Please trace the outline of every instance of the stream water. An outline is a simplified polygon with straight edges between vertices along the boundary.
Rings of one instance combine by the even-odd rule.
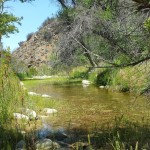
[[[95,126],[95,124],[98,126],[104,124],[108,122],[112,122],[116,116],[120,116],[122,115],[129,118],[131,121],[135,121],[143,120],[144,117],[148,121],[150,117],[150,104],[148,98],[141,96],[136,96],[132,94],[126,93],[115,92],[105,89],[101,89],[98,87],[91,85],[87,87],[83,87],[82,84],[76,84],[52,85],[49,83],[44,83],[41,81],[35,86],[29,87],[30,91],[42,94],[47,94],[51,96],[53,98],[58,100],[61,104],[62,105],[57,106],[58,113],[56,117],[50,120],[51,124],[53,124],[53,126],[61,127],[62,126],[67,127],[70,125],[74,126],[74,128],[83,128],[88,130],[91,127]]]

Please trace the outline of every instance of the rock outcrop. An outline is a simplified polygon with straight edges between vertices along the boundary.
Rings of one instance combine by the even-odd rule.
[[[48,24],[40,29],[36,33],[30,34],[30,37],[26,39],[28,40],[20,43],[20,47],[15,50],[12,54],[12,59],[23,63],[28,67],[34,66],[32,67],[38,67],[44,64],[48,64],[50,59],[51,58],[49,58],[52,52],[55,48],[58,40],[60,29],[59,25],[59,21],[55,20],[53,20]]]

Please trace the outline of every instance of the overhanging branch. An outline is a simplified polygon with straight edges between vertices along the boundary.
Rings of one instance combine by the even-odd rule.
[[[110,66],[101,66],[91,67],[87,67],[90,68],[123,68],[131,66],[135,66],[139,64],[140,63],[150,60],[150,56],[147,57],[142,59],[135,62],[130,63],[126,64],[122,64],[118,65],[117,64]]]

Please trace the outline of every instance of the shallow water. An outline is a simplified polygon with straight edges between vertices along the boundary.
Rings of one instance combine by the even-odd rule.
[[[107,122],[114,121],[115,116],[119,116],[122,115],[126,116],[132,121],[138,121],[143,119],[143,117],[149,120],[150,116],[150,105],[149,101],[146,97],[138,96],[132,95],[134,94],[124,93],[115,92],[105,89],[101,89],[95,86],[91,85],[87,87],[83,87],[82,84],[74,84],[66,85],[68,84],[60,85],[52,85],[48,83],[43,83],[42,80],[40,84],[40,82],[35,86],[29,87],[30,91],[42,94],[47,94],[54,98],[58,99],[61,104],[57,109],[58,109],[58,113],[57,117],[52,119],[51,123],[56,126],[68,126],[66,125],[71,124],[77,127],[83,127],[93,126],[93,124],[101,125],[102,124]]]

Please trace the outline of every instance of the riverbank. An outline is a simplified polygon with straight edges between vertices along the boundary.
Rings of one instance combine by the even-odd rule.
[[[81,83],[83,79],[84,80],[89,80],[91,84],[93,84],[99,87],[104,87],[104,85],[107,89],[109,86],[109,90],[124,92],[129,92],[139,94],[149,95],[150,93],[150,62],[146,62],[148,63],[144,63],[134,66],[135,67],[117,68],[97,68],[89,70],[88,68],[82,66],[82,67],[73,68],[69,73],[64,73],[66,72],[60,73],[61,72],[57,73],[62,75],[52,75],[32,76],[32,78],[25,78],[25,80],[35,80],[42,79],[40,80],[46,79],[50,79],[51,84],[55,84],[74,83]]]
[[[150,93],[150,62],[146,62],[148,63],[143,63],[133,67],[119,68],[113,68],[99,69],[101,68],[94,69],[89,72],[88,73],[88,69],[86,68],[81,67],[73,69],[71,73],[70,74],[70,78],[73,79],[78,78],[82,79],[86,79],[90,81],[92,83],[100,87],[102,87],[104,86],[108,88],[108,86],[110,90],[124,92],[129,92],[139,94],[149,95]]]

